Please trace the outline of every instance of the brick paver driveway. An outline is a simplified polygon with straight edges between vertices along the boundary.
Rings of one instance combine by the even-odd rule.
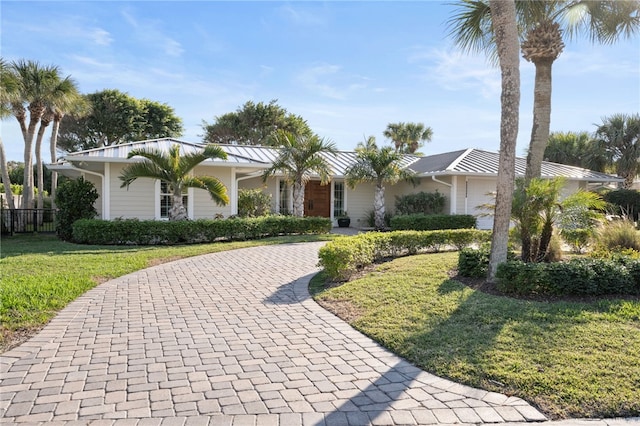
[[[305,243],[243,249],[185,259],[144,270],[101,284],[68,306],[41,333],[23,345],[2,355],[2,423],[136,424],[321,425],[367,425],[505,422],[544,420],[542,415],[522,400],[466,387],[421,371],[364,336],[311,301],[306,288],[309,278],[317,271],[317,250],[323,243]]]

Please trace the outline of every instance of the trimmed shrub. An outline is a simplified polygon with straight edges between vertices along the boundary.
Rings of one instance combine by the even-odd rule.
[[[240,189],[238,193],[238,216],[243,217],[256,217],[265,216],[269,214],[271,210],[271,204],[272,198],[271,194],[268,194],[259,189]]]
[[[56,198],[56,204],[58,208],[58,212],[56,216],[56,230],[60,238],[67,241],[72,240],[73,236],[73,224],[80,219],[92,219],[98,214],[93,204],[99,197],[98,193],[94,185],[90,182],[81,177],[80,178],[62,183],[57,189]]]
[[[372,232],[349,237],[342,237],[328,243],[319,250],[319,265],[323,267],[330,278],[336,280],[346,280],[359,270],[375,262],[387,258],[427,251],[436,251],[445,246],[482,243],[489,239],[490,232],[473,229],[462,229],[458,230],[412,231],[396,231],[384,233]]]
[[[476,249],[466,248],[467,249],[460,250],[458,260],[458,274],[465,277],[476,278],[483,278],[487,277],[489,260],[490,254],[490,250],[487,248]]]
[[[328,233],[332,226],[330,219],[318,217],[267,216],[258,218],[236,218],[221,220],[202,219],[191,221],[162,221],[129,219],[109,221],[101,220],[80,220],[73,224],[73,240],[79,243],[90,244],[119,245],[161,245],[203,243],[225,240],[248,240],[281,235],[302,234],[315,234]]]
[[[434,193],[421,192],[395,197],[395,206],[396,210],[399,215],[426,214],[424,215],[438,214],[442,213],[446,201],[446,197],[437,191]]]
[[[390,223],[392,230],[412,230],[423,231],[432,230],[455,229],[476,228],[476,218],[471,215],[434,215],[414,214],[412,215],[406,215],[396,216],[391,219]]]
[[[498,289],[505,293],[524,295],[539,295],[543,294],[560,295],[597,295],[620,294],[640,294],[640,261],[632,260],[625,262],[603,259],[579,258],[567,262],[545,263],[525,263],[521,261],[510,261],[499,265],[496,276]]]

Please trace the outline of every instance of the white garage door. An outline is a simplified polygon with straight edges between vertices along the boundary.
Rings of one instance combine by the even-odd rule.
[[[492,229],[493,225],[493,216],[482,216],[482,214],[486,214],[488,211],[477,207],[486,204],[493,204],[495,201],[493,197],[489,194],[495,192],[496,188],[496,179],[486,179],[470,178],[467,182],[467,201],[466,199],[467,214],[471,214],[477,217],[477,225],[478,229]]]

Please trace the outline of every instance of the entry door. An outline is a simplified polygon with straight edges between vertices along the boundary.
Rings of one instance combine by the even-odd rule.
[[[331,197],[330,191],[331,189],[331,184],[321,185],[319,181],[308,181],[305,187],[304,206],[304,212],[305,216],[313,216],[330,217]]]

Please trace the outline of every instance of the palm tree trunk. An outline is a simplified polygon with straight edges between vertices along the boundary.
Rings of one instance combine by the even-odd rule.
[[[183,204],[182,193],[178,187],[173,193],[172,197],[173,203],[172,201],[172,206],[169,211],[169,220],[174,221],[187,220],[188,218],[186,209]]]
[[[25,170],[24,168],[23,191],[23,208],[33,208],[34,185],[33,166],[33,157],[32,153],[33,149],[33,140],[35,135],[35,131],[44,111],[44,108],[37,106],[30,106],[30,119],[26,134],[24,156]]]
[[[507,260],[509,230],[513,192],[515,179],[515,154],[519,120],[520,86],[519,57],[519,47],[515,8],[515,1],[489,0],[492,15],[496,42],[501,70],[502,89],[501,96],[501,137],[499,163],[496,191],[497,191],[488,276],[490,282],[495,281],[496,272],[499,264]]]
[[[374,220],[376,229],[381,230],[385,228],[386,226],[384,218],[385,218],[385,207],[384,196],[385,188],[382,182],[377,182],[375,191],[374,200]]]
[[[51,163],[54,164],[57,160],[57,141],[61,119],[64,117],[56,115],[53,122],[52,131],[50,141],[50,147]],[[52,209],[56,208],[55,200],[57,188],[58,180],[58,174],[56,171],[52,171],[51,186],[51,192],[50,194],[52,206],[51,204]]]
[[[293,187],[293,215],[299,217],[304,217],[304,192],[305,188],[304,184],[300,181],[295,181]]]
[[[0,137],[0,164],[2,175],[4,190],[6,197],[8,206],[10,210],[15,210],[15,204],[13,194],[11,190],[11,185],[10,178],[7,165],[5,152],[3,143]]]
[[[37,208],[44,208],[43,202],[44,203],[43,197],[44,191],[44,181],[43,164],[41,152],[42,142],[44,135],[46,129],[50,123],[50,120],[43,117],[40,123],[37,135],[36,142],[35,151],[37,174],[37,187],[38,191],[37,200]]]
[[[541,164],[544,156],[544,152],[548,142],[550,129],[551,107],[552,77],[552,68],[553,60],[546,59],[535,61],[535,71],[533,122],[531,136],[527,158],[527,164],[526,168],[525,179],[527,187],[532,178],[541,178]]]

